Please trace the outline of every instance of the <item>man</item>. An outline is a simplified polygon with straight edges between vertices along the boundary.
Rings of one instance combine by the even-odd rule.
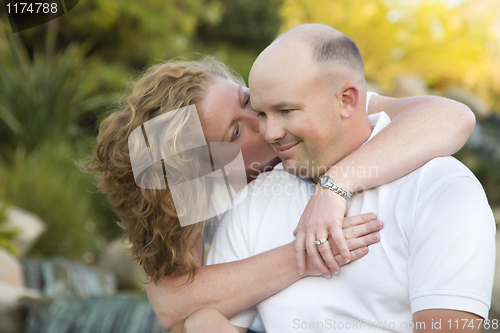
[[[480,332],[482,320],[487,318],[490,303],[494,268],[494,220],[481,185],[467,168],[450,156],[433,160],[414,172],[391,183],[353,195],[348,201],[349,216],[373,211],[384,223],[380,243],[372,246],[365,259],[348,264],[339,274],[328,279],[312,277],[302,279],[256,306],[267,332],[316,331],[382,331],[413,332],[457,331]],[[252,256],[292,241],[294,228],[321,175],[331,166],[370,139],[391,121],[384,113],[368,117],[365,110],[366,92],[363,63],[355,42],[329,26],[314,24],[299,26],[283,34],[261,54],[252,67],[249,82],[252,93],[252,107],[260,116],[260,132],[282,160],[283,166],[260,176],[251,186],[246,200],[226,214],[218,230],[208,257],[209,264],[238,260]],[[238,326],[249,327],[257,312],[251,309],[232,320]],[[329,178],[321,178],[324,192],[334,189],[340,195],[349,195],[331,184]],[[319,252],[329,240],[317,239]]]

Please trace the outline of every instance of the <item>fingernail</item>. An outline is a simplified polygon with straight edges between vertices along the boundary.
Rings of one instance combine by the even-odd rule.
[[[338,275],[339,273],[339,271],[334,271],[333,273],[334,275]]]
[[[349,259],[345,259],[345,263],[347,264],[351,261]]]
[[[322,275],[326,278],[330,278],[331,275],[329,274],[324,274]]]
[[[299,276],[302,276],[303,274],[303,273],[300,269],[298,272]]]

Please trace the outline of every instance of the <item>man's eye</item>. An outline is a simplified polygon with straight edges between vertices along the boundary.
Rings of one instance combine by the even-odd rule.
[[[235,141],[240,135],[240,128],[239,123],[235,128],[233,132],[233,135],[231,137],[231,142]]]
[[[267,115],[263,112],[259,112],[258,115],[260,117],[264,117]]]
[[[281,112],[287,114],[293,110],[291,109],[285,109],[281,110]]]

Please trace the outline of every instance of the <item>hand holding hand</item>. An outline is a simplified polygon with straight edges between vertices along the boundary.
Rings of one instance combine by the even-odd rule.
[[[378,220],[375,214],[371,213],[367,213],[361,215],[343,218],[343,223],[342,236],[346,243],[351,255],[351,261],[359,259],[366,255],[369,252],[367,246],[378,242],[380,238],[378,231],[382,229],[383,225],[382,221]],[[305,274],[310,275],[322,275],[326,277],[330,277],[330,271],[326,266],[322,258],[327,258],[334,261],[337,267],[342,266],[346,263],[341,255],[341,252],[334,242],[329,237],[327,242],[319,245],[314,244],[316,258],[309,253],[309,247],[304,251],[304,237],[299,237],[298,231],[294,246],[297,263],[303,263],[303,270],[297,271],[301,275]],[[318,265],[318,261],[312,259],[318,259],[321,265]],[[306,250],[308,257],[306,261]]]

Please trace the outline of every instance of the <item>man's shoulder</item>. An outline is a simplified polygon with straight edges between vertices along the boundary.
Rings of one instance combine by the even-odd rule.
[[[443,191],[458,187],[475,187],[475,193],[485,196],[483,188],[481,184],[470,170],[466,166],[456,159],[452,157],[439,157],[431,160],[421,167],[399,180],[395,181],[395,185],[399,187],[397,193],[401,194],[406,193],[408,198],[412,197],[420,201],[426,201],[426,199]],[[468,191],[462,191],[464,194]]]
[[[445,182],[451,179],[464,177],[469,178],[479,183],[479,182],[473,173],[462,163],[453,157],[448,156],[446,157],[440,157],[432,159],[419,169],[417,170],[422,182],[423,181],[432,183],[441,182]]]

